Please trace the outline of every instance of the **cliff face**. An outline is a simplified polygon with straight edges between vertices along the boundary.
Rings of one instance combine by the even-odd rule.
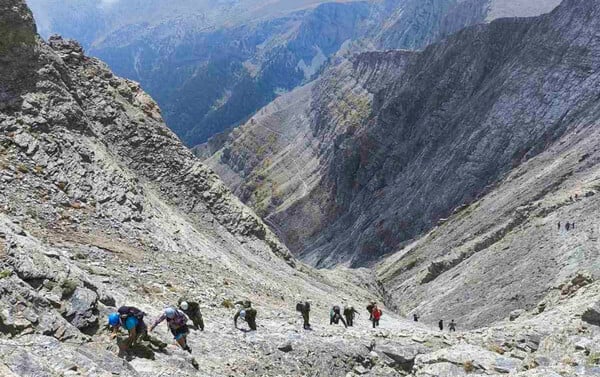
[[[117,74],[137,81],[159,102],[168,125],[191,147],[244,122],[258,110],[282,94],[317,77],[334,55],[371,49],[419,49],[463,27],[486,21],[492,4],[508,1],[474,0],[462,1],[456,0],[316,1],[231,1],[215,3],[210,1],[116,1],[100,5],[94,0],[69,2],[29,0],[39,17],[44,36],[56,33],[81,40],[89,54],[104,59]],[[519,15],[520,5],[496,13],[508,16]],[[551,10],[553,1],[536,8],[540,13]]]
[[[239,129],[242,135],[259,135],[256,146],[262,146],[262,155],[249,152],[251,165],[238,166],[237,152],[245,143],[236,135],[210,163],[219,171],[233,168],[242,178],[242,186],[233,186],[243,200],[264,211],[262,215],[274,224],[294,252],[316,265],[329,266],[339,263],[364,264],[392,251],[432,227],[456,208],[486,193],[491,185],[514,167],[543,151],[568,130],[570,115],[596,99],[594,41],[580,38],[577,33],[590,33],[594,26],[594,3],[584,10],[580,4],[568,2],[558,11],[533,19],[505,19],[466,29],[418,53],[399,52],[365,53],[329,70],[308,90],[297,91],[304,96],[299,102],[311,104],[309,109],[299,107],[282,119],[276,131],[283,132],[288,121],[303,119],[304,125],[289,127],[296,130],[309,128],[299,145],[269,148],[260,135],[275,135],[264,128],[258,118]],[[300,176],[311,175],[313,184],[298,185],[299,179],[291,178],[288,186],[280,190],[285,171],[300,155],[300,162],[314,160]]]

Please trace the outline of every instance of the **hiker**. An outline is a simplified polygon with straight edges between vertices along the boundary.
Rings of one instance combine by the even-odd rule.
[[[575,223],[574,221],[571,225],[571,227],[574,231],[575,227]]]
[[[452,332],[456,332],[456,324],[454,320],[454,318],[449,325],[449,331]]]
[[[188,319],[185,314],[181,311],[171,307],[167,307],[164,311],[162,315],[158,318],[150,328],[150,333],[157,325],[166,320],[170,331],[181,348],[190,353],[193,352],[187,343],[187,336],[189,333],[189,329],[187,325],[187,321]]]
[[[440,331],[443,331],[444,326],[443,321],[444,320],[439,320],[438,326],[439,326]]]
[[[236,329],[238,328],[237,323],[238,318],[240,318],[246,322],[249,326],[250,330],[255,331],[257,330],[256,322],[256,318],[257,312],[255,309],[250,306],[244,307],[237,311],[234,317],[234,325]]]
[[[128,331],[128,338],[124,343],[120,345],[120,349],[124,351],[128,349],[136,343],[138,339],[143,338],[147,333],[147,327],[143,320],[145,313],[137,308],[129,306],[121,306],[116,312],[112,313],[108,316],[108,323],[109,327],[112,331],[111,336],[114,339],[117,335],[120,328],[123,327]]]
[[[382,312],[378,307],[376,304],[373,306],[372,313],[372,318],[373,328],[376,328],[378,325],[379,327],[379,321],[381,317],[382,313]]]
[[[203,317],[200,311],[199,303],[192,301],[186,300],[182,298],[178,301],[178,305],[181,310],[185,313],[192,322],[195,329],[200,329],[198,330],[204,331],[204,326]]]
[[[561,226],[561,224],[559,220],[558,225],[558,229],[560,232]]]
[[[413,316],[413,318],[414,322],[418,322],[419,317],[418,314],[414,313]]]
[[[330,325],[333,324],[338,324],[340,320],[344,325],[347,329],[348,326],[346,322],[342,316],[340,312],[340,307],[336,305],[334,306],[333,306],[330,312]]]
[[[303,303],[299,301],[296,305],[296,311],[300,312],[302,314],[303,322],[303,329],[308,330],[312,329],[311,328],[309,321],[310,305],[311,304],[307,301]]]
[[[376,302],[372,300],[366,308],[369,314],[369,320],[372,320],[372,312],[373,308],[376,304]]]
[[[568,221],[565,226],[566,230],[569,231],[570,229],[570,224]]]
[[[355,310],[355,308],[351,306],[345,306],[344,309],[343,314],[346,319],[347,325],[350,327],[354,326],[353,325],[354,315],[359,313]]]

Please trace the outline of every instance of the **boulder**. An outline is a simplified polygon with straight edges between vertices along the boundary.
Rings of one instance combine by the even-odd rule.
[[[278,350],[282,351],[283,352],[291,352],[293,349],[291,342],[288,341],[278,346]]]
[[[377,345],[376,349],[379,354],[383,356],[384,362],[389,366],[396,369],[400,369],[408,372],[412,370],[416,356],[430,351],[426,346],[417,343],[404,346],[401,346],[389,344]]]
[[[77,287],[68,302],[67,312],[63,315],[71,324],[81,330],[89,329],[98,325],[98,313],[97,309],[98,295],[93,291],[87,288]]]
[[[596,326],[600,326],[600,300],[589,307],[588,307],[582,315],[582,320],[588,323]]]
[[[509,316],[509,320],[512,321],[514,321],[525,313],[525,310],[521,309],[517,309],[510,312]]]

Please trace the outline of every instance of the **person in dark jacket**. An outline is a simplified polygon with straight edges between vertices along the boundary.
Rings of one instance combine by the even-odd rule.
[[[456,324],[454,320],[454,318],[449,325],[449,331],[452,332],[456,332]]]
[[[330,312],[330,325],[334,324],[338,324],[340,320],[341,321],[347,329],[348,326],[346,322],[342,316],[340,312],[340,307],[336,305],[337,306],[333,306]]]
[[[443,320],[439,320],[438,326],[439,326],[440,331],[443,331],[444,327]]]
[[[366,308],[369,314],[369,320],[372,320],[372,312],[373,308],[376,304],[377,303],[373,301],[369,303],[369,304]]]
[[[198,330],[204,331],[204,326],[203,317],[201,313],[199,303],[190,300],[186,300],[182,298],[178,303],[179,308],[187,315],[192,322],[195,329],[200,329]]]
[[[413,316],[413,318],[414,322],[418,322],[419,317],[418,314],[414,313]]]
[[[350,327],[354,326],[353,325],[353,321],[356,313],[357,315],[358,313],[353,306],[345,306],[344,309],[343,314],[346,319],[347,325]]]
[[[254,308],[250,307],[242,308],[238,310],[234,316],[234,324],[235,328],[238,328],[237,323],[238,318],[240,318],[246,322],[249,326],[250,330],[255,331],[257,330],[256,320],[257,312]]]
[[[311,328],[309,321],[310,307],[310,303],[307,301],[303,303],[301,302],[297,303],[296,308],[296,310],[300,312],[303,318],[303,329],[308,330],[312,329]]]
[[[192,351],[187,342],[187,336],[189,333],[189,329],[187,325],[187,316],[181,311],[171,307],[167,307],[164,311],[162,315],[158,318],[150,328],[150,332],[154,330],[157,325],[166,320],[169,328],[175,339],[181,348],[191,353]]]

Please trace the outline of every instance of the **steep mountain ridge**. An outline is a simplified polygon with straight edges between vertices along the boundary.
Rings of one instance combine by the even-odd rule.
[[[588,10],[567,1],[561,8],[550,15],[532,19],[505,19],[466,29],[418,53],[401,52],[365,53],[329,70],[316,83],[302,101],[311,102],[308,112],[300,108],[281,121],[278,132],[287,128],[287,119],[305,119],[311,129],[299,146],[271,148],[265,141],[269,134],[256,119],[241,127],[241,135],[258,135],[251,144],[236,135],[208,162],[229,181],[232,169],[242,178],[230,182],[243,182],[233,190],[272,223],[292,250],[311,264],[328,267],[339,263],[364,264],[392,251],[432,227],[456,208],[473,201],[512,168],[543,151],[565,132],[573,114],[596,100],[595,41],[578,36],[592,34],[596,4],[590,2]],[[300,161],[313,160],[306,174],[316,177],[308,192],[298,195],[298,189],[279,189],[287,178],[283,172],[298,155],[304,156]],[[256,145],[269,153],[256,153]],[[302,153],[290,154],[296,148]]]
[[[30,0],[35,12],[40,15],[43,34],[47,37],[56,33],[81,40],[90,54],[105,60],[116,73],[139,82],[160,104],[168,125],[191,147],[246,121],[254,113],[278,96],[316,77],[334,56],[363,50],[396,48],[419,49],[466,26],[485,21],[492,9],[500,9],[509,0],[426,0],[314,1],[230,1],[217,3],[185,1],[173,3],[162,0],[128,2],[118,1],[106,7],[93,0],[65,2]],[[557,0],[546,0],[533,9],[527,9],[526,14],[551,10]],[[495,12],[504,15],[520,15],[519,7]]]

